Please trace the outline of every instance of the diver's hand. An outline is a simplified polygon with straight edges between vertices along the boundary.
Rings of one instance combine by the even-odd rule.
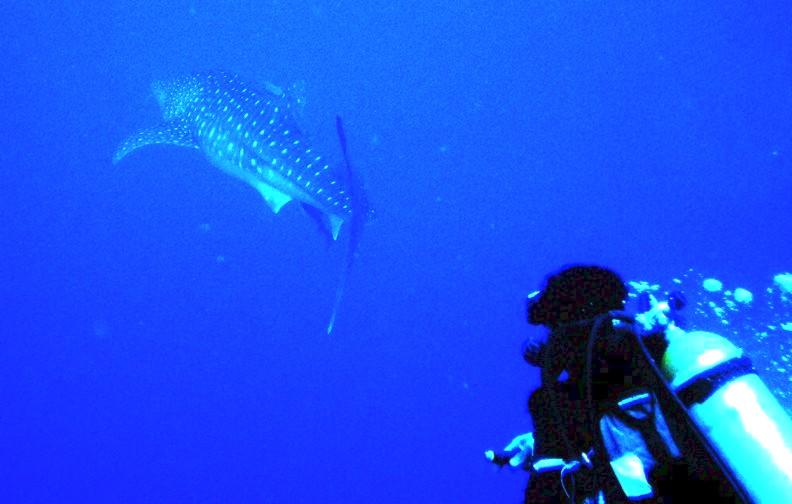
[[[509,464],[513,467],[524,467],[528,463],[529,465],[533,457],[534,447],[534,439],[532,431],[515,437],[504,449],[510,456]]]
[[[484,453],[488,460],[500,466],[508,465],[515,468],[526,468],[532,461],[534,446],[534,440],[532,431],[517,436],[505,447],[503,452],[497,453],[492,450],[488,450]]]

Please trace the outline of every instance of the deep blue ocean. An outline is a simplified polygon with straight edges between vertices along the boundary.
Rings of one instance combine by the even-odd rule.
[[[686,1],[530,1],[346,0],[28,2],[9,0],[0,5],[0,389],[0,502],[7,503],[519,503],[527,476],[489,465],[483,455],[531,428],[525,402],[539,375],[521,359],[520,344],[534,330],[525,321],[525,296],[562,265],[581,262],[610,266],[627,279],[672,287],[684,284],[703,325],[723,329],[753,356],[787,406],[790,296],[775,277],[792,271],[792,15],[788,2]],[[344,255],[344,235],[330,248],[297,204],[273,214],[256,191],[212,166],[197,150],[150,146],[113,166],[112,153],[129,133],[162,120],[150,83],[155,79],[216,69],[239,73],[252,83],[304,86],[302,127],[317,145],[340,161],[334,116],[343,116],[351,156],[376,216],[366,226],[332,336],[325,332]],[[737,286],[755,294],[744,307],[728,298]],[[717,294],[700,287],[708,276],[723,282]]]

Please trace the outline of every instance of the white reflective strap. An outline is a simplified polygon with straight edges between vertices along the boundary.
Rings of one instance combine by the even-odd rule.
[[[535,461],[532,465],[534,470],[538,473],[542,473],[550,471],[559,471],[564,468],[566,464],[564,460],[559,458],[547,458]]]
[[[618,406],[622,409],[627,409],[635,405],[643,404],[649,401],[650,397],[649,393],[641,393],[627,398],[626,398],[618,402]]]

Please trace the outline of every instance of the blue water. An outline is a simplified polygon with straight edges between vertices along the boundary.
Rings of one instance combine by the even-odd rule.
[[[788,2],[654,2],[398,1],[126,2],[11,2],[1,6],[0,168],[0,502],[461,503],[519,502],[526,476],[488,467],[482,453],[531,428],[524,404],[538,377],[520,358],[519,345],[528,334],[522,302],[548,272],[575,260],[606,264],[631,279],[668,283],[690,269],[760,294],[773,284],[773,276],[792,269],[792,92],[792,26]],[[339,152],[333,117],[344,117],[351,154],[377,217],[367,226],[332,337],[324,333],[344,252],[342,243],[328,249],[312,222],[293,204],[274,216],[254,190],[213,168],[197,151],[150,146],[114,167],[110,157],[127,134],[156,122],[160,114],[149,87],[153,79],[217,68],[281,86],[304,81],[306,106],[301,125],[326,152]],[[780,340],[743,333],[742,343],[767,356]],[[784,316],[767,304],[758,325]]]

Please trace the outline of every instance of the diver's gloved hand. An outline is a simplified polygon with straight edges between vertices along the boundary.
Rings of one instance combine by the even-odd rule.
[[[532,431],[517,436],[508,444],[504,448],[503,452],[496,453],[492,450],[487,450],[485,453],[486,458],[497,465],[502,466],[508,465],[515,468],[528,468],[532,462],[534,447],[534,440]]]

